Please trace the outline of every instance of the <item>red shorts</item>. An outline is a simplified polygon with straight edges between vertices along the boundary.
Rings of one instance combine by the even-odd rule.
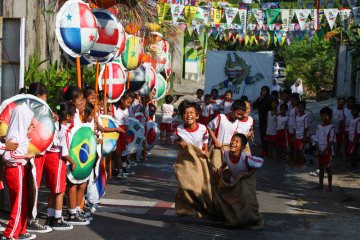
[[[160,130],[163,131],[171,131],[171,123],[160,123]]]
[[[288,143],[287,145],[287,139],[288,141],[287,136],[285,128],[284,130],[278,130],[277,133],[277,142],[276,140],[277,147],[287,147]]]
[[[42,177],[43,169],[44,169],[45,155],[40,155],[36,156],[34,161],[36,170],[36,179],[38,190],[40,187]]]
[[[347,149],[347,153],[350,155],[357,155],[358,151],[358,148],[359,144],[355,145],[355,144],[356,143],[352,142],[348,144]]]
[[[120,134],[119,132],[119,137],[118,139],[117,146],[116,150],[119,151],[125,151],[126,149],[126,140],[127,136],[126,133],[121,132]],[[125,126],[121,125],[122,126],[118,126],[125,131],[126,130]]]
[[[276,135],[268,135],[268,133],[265,137],[265,140],[269,142],[276,143],[277,137]]]
[[[293,146],[294,133],[293,135],[293,133],[289,133],[288,131],[287,136],[287,141],[289,146]]]
[[[331,166],[332,160],[332,155],[330,154],[322,154],[324,155],[319,155],[317,156],[318,162],[320,166],[324,166],[328,168]]]
[[[303,139],[296,139],[296,137],[293,145],[294,149],[300,151],[304,149],[304,147],[305,143]]]
[[[54,152],[47,152],[45,156],[46,160],[44,166],[46,173],[46,187],[51,190],[52,193],[61,193],[66,191],[66,161],[62,160],[60,157],[60,153]]]

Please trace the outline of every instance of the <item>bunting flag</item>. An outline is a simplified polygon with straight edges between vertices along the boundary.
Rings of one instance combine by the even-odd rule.
[[[178,4],[171,4],[171,11],[173,24],[176,24],[179,17],[182,13],[184,9],[184,5]]]
[[[268,26],[273,23],[273,22],[277,17],[280,13],[280,9],[266,9],[266,13],[267,23]]]
[[[311,9],[310,14],[310,16],[313,21],[313,25],[315,30],[318,30],[319,26],[319,10],[317,9]]]
[[[305,30],[306,28],[306,22],[308,18],[310,13],[310,9],[295,9],[295,13],[297,17],[299,24],[301,30]]]
[[[191,25],[193,20],[194,20],[197,12],[197,7],[193,6],[185,6],[185,17],[186,23],[188,28],[190,28]]]
[[[225,15],[227,24],[230,24],[228,25],[232,24],[232,23],[236,16],[238,12],[238,9],[236,8],[224,8]]]
[[[290,9],[281,9],[281,17],[283,25],[283,30],[285,31],[289,31],[289,27],[292,20],[294,16],[294,10]]]
[[[331,30],[332,30],[336,20],[337,14],[338,16],[339,10],[336,8],[332,8],[334,9],[324,9],[324,13],[325,15]]]
[[[210,8],[206,7],[200,7],[199,6],[198,11],[201,17],[204,21],[205,24],[208,24],[210,20]]]
[[[351,11],[350,9],[341,9],[339,12],[340,19],[342,26],[345,30],[348,28],[349,22]]]
[[[241,27],[242,25],[243,32],[245,32],[247,28],[247,9],[239,9],[238,11],[240,19]]]
[[[221,20],[221,9],[213,9],[213,20],[214,24],[220,24]]]
[[[160,24],[163,22],[166,15],[166,14],[170,8],[170,5],[168,4],[158,4],[158,9],[157,7],[158,15],[158,20]]]
[[[265,16],[265,12],[261,9],[252,9],[252,12],[256,19],[260,30],[261,28],[262,30],[263,24],[264,26]]]
[[[352,10],[354,18],[354,21],[355,25],[358,25],[360,20],[360,7],[353,7]]]

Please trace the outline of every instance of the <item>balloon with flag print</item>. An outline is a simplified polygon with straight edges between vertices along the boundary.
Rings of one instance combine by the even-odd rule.
[[[146,123],[146,135],[145,139],[146,143],[146,150],[148,151],[152,149],[155,145],[157,145],[160,135],[160,131],[157,123],[152,121]]]
[[[122,63],[125,68],[130,71],[136,69],[141,63],[142,58],[143,54],[143,44],[141,38],[136,36],[130,35],[127,38],[125,50],[124,51],[121,55]]]
[[[141,96],[148,96],[153,89],[154,89],[156,82],[156,73],[155,71],[150,64],[144,63],[146,64],[143,64],[145,68],[145,82],[141,89],[140,89],[136,92]]]
[[[171,59],[170,46],[168,42],[166,40],[166,62],[164,68],[165,73],[167,78],[171,75]]]
[[[144,84],[146,81],[146,68],[141,64],[139,67],[134,70],[130,71],[128,71],[128,77],[129,85],[130,85],[128,90],[135,92],[142,88]]]
[[[119,49],[116,55],[116,58],[120,58],[121,54],[125,51],[127,39],[127,35],[123,27],[123,35],[124,37],[120,43],[119,42],[118,49]]]
[[[156,55],[151,58],[151,63],[153,68],[155,69],[156,73],[159,73],[163,71],[165,67],[167,59],[167,54],[166,56],[167,50],[166,40],[161,40],[159,41],[155,43],[150,46],[152,50],[155,54]]]
[[[81,1],[77,0],[70,0],[66,1],[57,14],[56,19],[56,26],[55,30],[57,39],[60,46],[66,53],[75,58],[87,53],[89,53],[91,49],[94,45],[98,37],[97,21],[91,10],[87,4]]]
[[[117,56],[120,47],[123,42],[125,42],[126,38],[123,27],[116,17],[110,12],[108,10],[100,9],[92,9],[92,11],[97,20],[98,38],[87,57],[91,58],[94,62],[105,63],[110,61]]]
[[[105,77],[106,79],[106,92],[108,96],[108,102],[110,103],[117,102],[121,97],[125,91],[126,87],[126,76],[124,71],[120,63],[114,62],[110,62],[112,63],[108,63],[102,67],[99,77],[99,88],[100,90],[104,90],[105,85],[104,87]],[[105,68],[107,68],[106,73],[105,75]]]
[[[128,120],[129,120],[126,142],[126,149],[123,153],[123,156],[137,152],[138,149],[142,149],[143,148],[144,134],[144,128],[138,120],[130,117]]]
[[[50,108],[46,102],[32,95],[28,94],[21,94],[10,98],[6,100],[1,104],[0,111],[0,136],[4,136],[6,135],[12,112],[16,106],[23,104],[28,105],[30,109],[34,112],[34,116],[32,121],[35,126],[34,130],[30,133],[30,142],[28,150],[29,153],[39,154],[48,148],[52,143],[54,137],[55,131],[55,125],[53,119],[53,114]]]
[[[165,97],[166,92],[167,88],[167,83],[165,79],[160,73],[156,74],[156,83],[155,87],[156,89],[156,93],[154,97],[154,99],[158,100],[164,97]]]
[[[115,132],[104,132],[103,135],[102,153],[104,156],[108,156],[110,153],[116,149],[117,144],[119,136],[119,133]],[[101,115],[101,119],[102,125],[103,127],[112,128],[117,128],[118,126],[113,118],[109,116],[105,115]]]
[[[96,149],[97,151],[97,140],[95,135],[92,129],[89,124],[84,124],[80,127],[71,129],[72,137],[69,149],[69,155],[74,161],[76,165],[76,169],[74,170],[68,169],[67,176],[70,181],[75,184],[82,183],[88,180],[88,178],[92,170],[96,160],[97,156]]]

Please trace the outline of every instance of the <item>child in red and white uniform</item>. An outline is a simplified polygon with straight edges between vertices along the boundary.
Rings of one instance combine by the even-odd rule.
[[[285,103],[280,106],[280,113],[277,117],[277,131],[276,136],[277,156],[279,160],[284,161],[286,160],[286,152],[288,144],[287,140],[287,132],[289,117],[286,115],[288,111],[288,107]]]
[[[170,136],[171,128],[172,118],[174,107],[172,104],[173,98],[171,95],[167,95],[165,98],[165,102],[161,107],[161,125],[160,123],[161,138],[163,141],[164,142],[168,144],[171,143],[170,140]]]
[[[136,112],[137,114],[140,110],[141,112],[142,105],[141,96],[137,94],[135,94],[134,100],[130,107],[129,108],[129,117],[137,118],[136,117]]]
[[[126,146],[127,128],[128,124],[129,110],[128,110],[134,99],[134,95],[131,91],[126,91],[121,98],[117,103],[113,104],[113,111],[112,109],[113,116],[118,125],[123,131],[123,132],[119,134],[119,137],[116,150],[114,155],[115,168],[118,172],[117,178],[125,178],[129,175],[134,175],[134,172],[127,170],[127,160],[126,156],[122,157],[122,152],[126,150]]]
[[[8,224],[3,233],[3,237],[7,239],[30,238],[34,239],[37,235],[26,233],[27,220],[28,214],[28,182],[27,175],[28,173],[26,165],[29,159],[34,158],[35,154],[28,153],[29,140],[28,136],[34,127],[32,121],[34,114],[28,106],[23,104],[24,105],[18,105],[13,111],[10,120],[7,132],[6,139],[8,141],[18,142],[19,145],[15,151],[5,151],[3,157],[5,165],[5,178],[9,190],[10,200],[10,207],[11,211]]]
[[[231,138],[238,130],[240,123],[238,119],[244,117],[246,110],[246,105],[244,101],[239,100],[235,100],[232,106],[231,111],[227,114],[218,114],[208,125],[208,129],[214,145],[218,148],[226,144],[230,144]]]
[[[296,117],[294,143],[293,148],[294,146],[295,154],[295,165],[299,167],[305,167],[303,151],[308,136],[309,120],[308,116],[305,112],[306,107],[306,103],[305,101],[301,101],[298,105],[297,107],[298,111],[298,115]]]
[[[229,181],[234,182],[238,177],[248,176],[254,173],[258,169],[262,167],[264,161],[260,158],[252,156],[244,152],[244,149],[247,144],[247,140],[246,136],[240,133],[235,133],[231,139],[230,144],[230,150],[224,152],[224,162],[218,171],[221,172],[227,167],[228,167],[232,175]]]
[[[215,116],[221,113],[221,111],[220,113],[222,105],[223,101],[224,100],[219,99],[219,97],[218,90],[216,89],[212,89],[211,92],[211,102],[213,106],[214,116]]]
[[[359,114],[360,110],[360,105],[357,104],[353,106],[351,110],[353,118],[350,123],[348,136],[349,144],[347,149],[347,153],[349,154],[352,164],[352,166],[355,170],[357,167],[357,163],[359,160],[358,152],[360,133],[360,118]]]
[[[345,115],[344,110],[345,102],[345,98],[341,97],[337,99],[337,106],[332,108],[332,122],[335,128],[336,138],[336,155],[339,156],[342,145],[344,141],[345,125]]]
[[[229,90],[225,92],[224,99],[222,103],[220,108],[220,112],[224,114],[228,114],[231,110],[231,107],[233,103],[234,102],[232,98],[233,94],[231,90]]]
[[[46,155],[45,166],[44,166],[46,174],[46,187],[51,191],[48,200],[48,206],[47,219],[45,225],[50,227],[54,230],[69,230],[73,228],[72,226],[62,220],[62,211],[64,194],[66,190],[66,165],[68,161],[73,169],[77,168],[73,160],[69,155],[69,149],[68,149],[71,139],[71,133],[67,126],[68,124],[73,122],[74,117],[76,110],[75,106],[72,104],[63,102],[58,105],[58,110],[59,122],[58,127],[59,131],[55,136],[51,147],[47,150]],[[73,214],[73,218],[67,219],[76,224],[81,224],[86,223],[83,219],[79,219],[76,213],[76,209],[72,209],[69,214]]]
[[[243,100],[239,100],[235,101],[237,102],[240,108],[240,110],[237,115],[238,117],[239,124],[238,124],[236,132],[239,133],[244,134],[248,139],[252,139],[253,137],[254,122],[253,117],[249,116],[250,112],[249,104],[245,103],[247,102]],[[251,150],[249,145],[249,141],[247,141],[247,143],[245,147],[244,152],[248,154],[251,154]]]
[[[202,110],[200,114],[199,121],[202,124],[206,125],[212,120],[214,115],[213,106],[211,102],[211,95],[207,94],[206,94],[204,98],[204,104],[201,105]]]
[[[196,122],[199,117],[199,114],[201,110],[199,105],[195,102],[183,101],[179,106],[179,112],[182,117],[184,124],[178,126],[175,133],[172,137],[172,141],[177,143],[180,148],[186,148],[186,144],[192,144],[200,149],[204,151],[205,154],[208,154],[208,140],[209,136],[207,128],[203,125]]]
[[[269,147],[268,151],[269,153],[268,157],[272,157],[272,148],[273,150],[276,145],[277,133],[277,112],[278,100],[275,99],[271,100],[270,109],[268,112],[267,121],[267,127],[265,140],[268,141],[268,145]]]
[[[203,97],[204,93],[203,89],[197,89],[196,93],[197,97],[196,96],[195,102],[199,104],[200,107],[204,102],[204,101]]]
[[[332,112],[328,106],[320,110],[321,122],[318,126],[316,130],[316,135],[314,141],[316,144],[318,164],[319,164],[319,189],[323,190],[323,186],[324,172],[326,168],[328,180],[328,186],[327,191],[332,191],[332,168],[331,170],[333,151],[333,144],[335,141],[335,128],[333,124],[331,124]]]
[[[290,100],[291,106],[289,110],[288,132],[288,136],[289,150],[289,162],[292,162],[294,157],[294,149],[295,133],[296,117],[298,114],[298,110],[297,106],[299,103],[300,99],[300,95],[297,93],[292,93],[290,97]]]

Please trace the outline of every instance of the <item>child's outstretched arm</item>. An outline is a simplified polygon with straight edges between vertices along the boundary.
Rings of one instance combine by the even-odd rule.
[[[216,136],[215,135],[215,134],[211,128],[208,128],[209,134],[213,141],[214,141],[215,145],[216,148],[220,148],[222,147],[222,143],[220,143]]]

